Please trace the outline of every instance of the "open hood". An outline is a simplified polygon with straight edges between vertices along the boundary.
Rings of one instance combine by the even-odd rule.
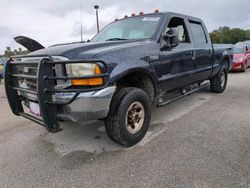
[[[38,42],[34,40],[24,36],[18,36],[13,39],[19,44],[23,46],[28,50],[31,52],[37,51],[38,50],[46,48]]]

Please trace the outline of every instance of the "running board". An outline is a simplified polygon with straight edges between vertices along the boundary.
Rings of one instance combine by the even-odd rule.
[[[180,99],[184,97],[192,94],[193,93],[208,87],[210,86],[210,83],[206,83],[208,84],[205,84],[196,88],[177,97],[175,97],[171,99],[158,103],[158,107],[161,107],[167,105]]]

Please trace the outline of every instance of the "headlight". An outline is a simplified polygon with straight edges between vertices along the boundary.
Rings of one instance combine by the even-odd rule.
[[[95,75],[95,70],[97,65],[95,64],[89,64],[85,63],[83,64],[70,64],[71,75],[74,76],[79,76],[77,77],[84,76],[91,76]]]
[[[77,86],[94,86],[103,85],[103,79],[102,77],[98,77],[98,75],[102,74],[101,68],[100,68],[98,64],[88,63],[71,63],[73,64],[69,64],[68,69],[69,67],[69,72],[70,76],[75,77],[86,77],[97,76],[94,78],[83,78],[85,79],[79,78],[71,80],[72,85]]]
[[[242,58],[234,59],[234,62],[243,62],[244,60],[243,56]]]

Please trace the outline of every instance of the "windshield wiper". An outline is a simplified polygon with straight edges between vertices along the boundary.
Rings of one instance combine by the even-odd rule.
[[[113,41],[124,40],[128,40],[130,39],[122,38],[112,38],[105,40],[108,41]]]

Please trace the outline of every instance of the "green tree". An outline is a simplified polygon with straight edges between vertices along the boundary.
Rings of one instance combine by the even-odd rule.
[[[247,37],[246,35],[248,41],[249,39],[250,41],[250,30],[246,30],[246,33]]]
[[[248,40],[250,39],[250,30],[245,30],[237,28],[230,29],[229,27],[223,26],[225,27],[221,27],[216,30],[215,30],[211,33],[210,34],[211,39],[213,43],[224,43],[235,44],[235,43],[243,41]]]
[[[4,53],[3,57],[10,58],[11,56],[20,55],[24,55],[30,52],[26,50],[24,50],[21,48],[15,49],[12,51],[10,47],[6,47],[5,53]]]

